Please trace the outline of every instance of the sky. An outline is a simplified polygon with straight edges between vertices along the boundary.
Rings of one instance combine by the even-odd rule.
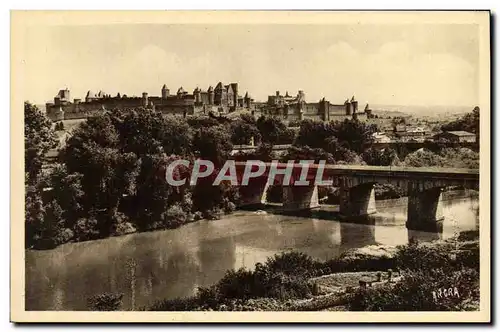
[[[161,87],[165,83],[174,94],[180,86],[190,92],[199,86],[203,91],[221,81],[225,83],[238,82],[241,96],[247,91],[256,101],[264,101],[277,91],[295,96],[298,90],[304,90],[308,102],[316,102],[323,97],[333,103],[340,103],[354,95],[362,103],[393,105],[440,105],[473,106],[478,104],[479,72],[479,30],[476,24],[408,24],[404,25],[362,24],[308,25],[186,25],[114,24],[110,25],[28,26],[23,36],[22,72],[23,88],[27,99],[35,103],[44,103],[53,99],[59,89],[68,88],[71,92],[71,98],[84,98],[87,91],[103,91],[114,96],[118,93],[139,96],[144,92],[157,96],[161,95]]]

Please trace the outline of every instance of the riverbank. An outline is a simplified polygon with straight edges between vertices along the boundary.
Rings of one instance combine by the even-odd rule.
[[[319,262],[304,254],[293,252],[276,255],[263,264],[258,263],[253,270],[241,269],[237,271],[231,270],[216,284],[207,288],[200,288],[195,296],[189,298],[159,301],[147,309],[154,311],[196,311],[200,310],[217,311],[335,310],[392,311],[479,310],[479,251],[478,232],[462,232],[457,238],[426,243],[413,243],[403,246],[369,246],[349,251],[337,258],[324,262]]]
[[[333,259],[352,249],[381,244],[390,246],[405,245],[412,238],[424,241],[440,238],[450,238],[458,231],[477,229],[477,217],[471,206],[478,201],[466,197],[442,203],[445,219],[443,234],[410,232],[405,228],[404,202],[397,200],[385,206],[379,205],[379,217],[375,224],[367,225],[313,217],[303,217],[267,212],[239,211],[215,221],[202,220],[171,230],[143,232],[99,240],[64,244],[53,250],[26,250],[26,299],[27,310],[88,310],[87,299],[102,293],[123,294],[121,310],[137,310],[143,307],[149,307],[158,300],[190,297],[195,295],[198,287],[209,287],[219,282],[227,270],[244,268],[253,270],[257,262],[265,263],[267,259],[277,254],[296,250],[322,262]]]
[[[169,208],[165,216],[165,222],[161,223],[155,223],[155,227],[148,229],[140,229],[137,222],[128,219],[121,212],[122,219],[119,224],[121,226],[117,228],[108,236],[105,237],[92,233],[96,236],[77,236],[75,232],[68,230],[62,234],[67,236],[66,240],[58,241],[59,245],[54,246],[54,242],[50,238],[45,241],[39,240],[36,246],[32,246],[27,249],[34,250],[51,250],[62,244],[85,242],[117,237],[136,233],[152,232],[177,229],[189,224],[207,221],[218,220],[236,215],[241,212],[247,212],[247,210],[242,210],[236,209],[234,203],[228,203],[227,210],[217,209],[204,214],[199,212],[189,213],[185,212],[180,207],[176,205]],[[442,200],[446,202],[453,199],[470,198],[478,198],[478,191],[447,190],[443,194]],[[338,197],[338,191],[334,191],[328,196],[322,196],[322,200],[323,208],[327,209],[326,218],[329,219],[335,218],[335,215],[331,215],[332,207],[339,204]],[[377,205],[383,209],[392,204],[395,199],[408,199],[404,196],[392,195],[388,197],[376,198]],[[276,213],[282,213],[279,207],[281,203],[277,203],[268,196],[268,203],[261,208],[271,214]],[[315,218],[323,218],[320,208],[310,217]],[[398,201],[398,205],[407,206],[407,201]],[[90,226],[83,222],[80,228],[85,229]],[[97,223],[97,218],[92,222]],[[323,189],[323,195],[327,195]]]

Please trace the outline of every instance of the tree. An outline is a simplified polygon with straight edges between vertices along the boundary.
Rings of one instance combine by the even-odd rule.
[[[272,161],[277,159],[276,152],[275,154],[273,150],[273,146],[269,144],[263,143],[258,146],[255,151],[247,152],[240,152],[234,155],[233,158],[238,161],[257,160],[268,162]]]
[[[46,201],[54,201],[58,204],[62,211],[62,219],[64,219],[65,227],[73,230],[75,224],[79,218],[83,217],[83,203],[84,193],[81,182],[83,177],[83,175],[79,173],[69,173],[65,165],[58,164],[53,169],[48,178],[48,182],[47,186],[52,189],[48,191]]]
[[[365,162],[369,165],[380,166],[393,166],[399,164],[399,159],[397,154],[395,150],[390,148],[381,149],[381,150],[374,148],[369,148],[362,153],[362,157]]]
[[[56,123],[54,130],[55,128],[55,131],[63,131],[64,129],[64,124],[61,120],[60,122]]]
[[[327,143],[327,139],[333,136],[335,133],[334,129],[331,123],[326,123],[318,121],[307,120],[303,120],[300,124],[300,129],[296,139],[295,144],[299,146],[308,146],[312,148],[321,148],[326,149]]]
[[[440,155],[446,160],[445,163],[446,167],[464,168],[477,169],[479,168],[479,153],[467,148],[445,148],[441,150]]]
[[[367,124],[361,121],[353,119],[346,119],[341,122],[338,121],[333,123],[334,136],[336,137],[339,143],[345,147],[358,153],[362,153],[365,148],[373,143],[373,139],[372,134],[378,131],[377,125],[373,124]]]
[[[194,129],[196,130],[201,128],[205,128],[219,125],[220,123],[216,118],[204,116],[194,116],[187,119],[187,123]]]
[[[135,179],[135,175],[138,171],[138,159],[134,152],[120,152],[120,136],[110,116],[106,114],[89,119],[79,127],[68,141],[66,147],[61,153],[61,158],[65,163],[69,173],[82,173],[81,182],[85,200],[83,202],[85,210],[92,214],[99,221],[99,231],[102,236],[108,236],[116,226],[118,208],[123,196],[131,192]]]
[[[169,207],[181,201],[184,195],[183,194],[187,189],[188,183],[183,187],[174,187],[167,183],[165,176],[165,171],[168,164],[179,157],[168,157],[163,154],[158,154],[154,155],[147,155],[143,156],[139,172],[137,176],[137,194],[134,203],[136,210],[136,224],[140,230],[156,229],[164,226],[166,212]],[[181,172],[184,178],[189,170],[176,168],[176,172]],[[177,179],[180,173],[173,176]]]
[[[479,117],[480,109],[476,106],[473,111],[454,121],[447,123],[440,128],[444,131],[465,131],[475,133],[479,138],[480,122]]]
[[[189,154],[191,150],[192,130],[185,120],[177,117],[171,116],[164,117],[161,113],[148,109],[138,109],[125,112],[118,112],[114,114],[111,119],[116,130],[119,135],[120,145],[124,152],[132,152],[139,156],[146,154],[164,153],[182,155]]]
[[[325,151],[331,154],[336,161],[337,164],[362,164],[362,160],[360,156],[353,151],[348,148],[348,144],[345,142],[342,144],[339,143],[336,137],[332,136],[325,140]]]
[[[230,135],[223,125],[201,128],[195,133],[193,143],[193,148],[200,158],[212,161],[217,166],[221,166],[229,157],[233,148]]]
[[[412,153],[408,154],[404,160],[404,165],[412,167],[444,167],[445,161],[443,157],[439,155],[428,150],[420,149]]]
[[[229,181],[223,181],[218,185],[214,187],[213,183],[220,169],[217,169],[207,177],[199,179],[193,189],[193,208],[203,213],[204,217],[210,219],[218,219],[223,212],[232,212],[234,209],[239,198],[239,194],[238,187],[233,186]]]
[[[255,119],[252,117],[242,115],[239,119],[237,119],[231,123],[231,140],[233,144],[238,145],[242,145],[249,144],[253,137],[254,144],[260,141],[261,135],[257,127]]]
[[[35,183],[41,171],[44,155],[51,149],[56,147],[58,142],[54,132],[52,129],[52,122],[35,106],[26,101],[24,104],[24,129],[25,151],[25,173],[27,173],[27,182],[31,184]]]
[[[292,146],[288,149],[287,154],[283,156],[282,161],[296,160],[294,161],[298,162],[301,160],[314,160],[317,164],[320,160],[324,160],[329,164],[335,163],[335,159],[333,158],[332,154],[327,152],[323,149],[319,148],[314,149],[307,146],[301,147]]]
[[[262,138],[262,142],[274,145],[285,139],[282,138],[290,138],[290,133],[287,127],[282,120],[276,117],[271,117],[261,116],[257,121],[257,127],[259,130]]]
[[[28,186],[25,192],[25,248],[31,248],[37,245],[41,238],[41,233],[42,225],[44,221],[45,210],[42,198],[40,194],[41,190],[38,190],[32,186]]]

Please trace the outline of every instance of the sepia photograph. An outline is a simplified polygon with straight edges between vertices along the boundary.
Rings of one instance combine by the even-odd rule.
[[[15,322],[356,322],[490,322],[490,11],[298,11],[294,12],[166,11],[11,11],[11,320]]]

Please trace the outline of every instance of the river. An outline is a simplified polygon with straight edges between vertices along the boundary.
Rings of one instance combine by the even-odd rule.
[[[239,211],[220,220],[195,222],[176,229],[134,234],[100,240],[77,243],[69,243],[52,250],[40,251],[26,250],[26,310],[87,310],[87,298],[104,292],[123,293],[123,309],[136,310],[160,299],[191,296],[199,286],[208,286],[217,282],[228,269],[251,268],[258,262],[264,262],[268,257],[285,250],[297,250],[322,260],[333,258],[347,250],[373,244],[397,245],[407,243],[411,236],[423,241],[451,237],[458,231],[478,229],[478,193],[464,190],[443,193],[443,207],[445,218],[442,233],[409,232],[405,227],[407,203],[407,198],[377,201],[377,213],[375,223],[371,225],[353,224],[326,218],[309,218],[270,213],[248,212]]]

